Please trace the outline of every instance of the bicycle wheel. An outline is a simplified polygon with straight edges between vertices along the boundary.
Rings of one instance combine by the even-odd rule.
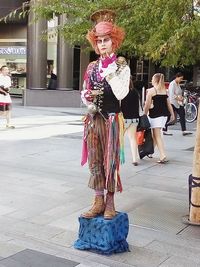
[[[197,117],[197,108],[194,103],[187,103],[185,107],[185,117],[186,121],[190,123],[194,121]]]

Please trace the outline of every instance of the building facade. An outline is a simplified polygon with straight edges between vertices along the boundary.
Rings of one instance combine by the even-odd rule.
[[[27,20],[23,19],[19,20],[17,16],[12,18],[12,20],[7,20],[7,23],[1,22],[0,25],[0,66],[7,65],[12,73],[13,92],[21,93],[24,88],[26,88],[26,57],[27,45],[26,47],[27,39]],[[0,0],[0,17],[2,18],[9,14],[13,10],[17,9],[21,6],[23,1],[18,0],[14,1]]]
[[[60,16],[49,23],[45,20],[35,20],[34,14],[30,13],[28,17],[21,19],[17,16],[13,17],[5,22],[1,21],[0,42],[0,66],[7,65],[10,69],[12,77],[12,93],[23,93],[23,99],[24,105],[51,106],[80,106],[79,82],[82,76],[80,65],[80,58],[81,54],[79,46],[73,47],[66,43],[62,36],[58,36],[53,38],[43,38],[44,33],[55,23],[64,24],[66,19],[64,15]],[[14,10],[20,10],[24,1],[1,0],[0,5],[0,18],[4,17]],[[51,90],[48,90],[48,85],[53,72],[54,78],[57,76],[56,82]],[[82,58],[89,58],[89,55],[83,55]]]

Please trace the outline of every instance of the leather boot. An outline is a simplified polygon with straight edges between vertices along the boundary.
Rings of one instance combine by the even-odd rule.
[[[106,196],[106,205],[104,213],[104,219],[110,220],[114,218],[116,215],[116,213],[114,205],[114,193],[112,193],[108,192]]]
[[[95,196],[94,204],[93,204],[92,208],[88,211],[82,214],[81,216],[85,218],[93,218],[103,213],[105,209],[104,196]]]

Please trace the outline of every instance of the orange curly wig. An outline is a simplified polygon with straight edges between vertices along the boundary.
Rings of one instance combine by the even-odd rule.
[[[108,34],[105,33],[105,35],[109,35],[112,40],[112,52],[115,52],[121,45],[124,39],[125,35],[125,34],[124,30],[120,27],[116,26],[118,25],[113,24],[113,26],[111,32]],[[87,40],[88,40],[94,49],[97,54],[99,54],[99,52],[97,46],[97,39],[98,35],[97,37],[95,29],[94,27],[92,30],[88,31],[87,35],[86,36]]]

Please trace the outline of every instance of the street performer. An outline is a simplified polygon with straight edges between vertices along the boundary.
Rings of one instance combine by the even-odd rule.
[[[123,29],[117,26],[114,22],[116,16],[115,12],[108,10],[99,10],[92,15],[91,18],[95,25],[88,33],[86,37],[96,52],[100,56],[98,60],[89,64],[84,77],[83,89],[81,94],[83,103],[87,105],[88,109],[88,113],[85,117],[84,122],[84,132],[82,158],[82,165],[84,165],[88,157],[88,161],[90,172],[90,177],[88,186],[95,190],[95,196],[94,203],[90,210],[81,215],[85,218],[94,218],[100,214],[104,214],[104,219],[112,219],[116,214],[114,202],[114,193],[118,191],[122,192],[122,186],[119,173],[120,164],[124,163],[123,137],[124,133],[124,123],[123,116],[120,109],[120,100],[126,97],[129,91],[130,75],[130,70],[125,60],[121,57],[118,59],[115,53],[122,43],[124,39],[125,34]],[[104,200],[104,189],[106,193]]]

